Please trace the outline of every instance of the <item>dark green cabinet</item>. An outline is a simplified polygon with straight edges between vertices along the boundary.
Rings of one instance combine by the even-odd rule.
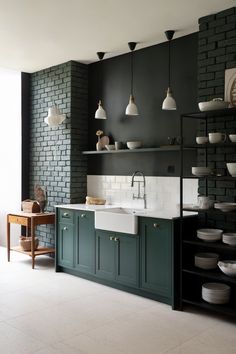
[[[101,230],[97,230],[96,233],[96,275],[104,279],[110,280],[114,280],[115,278],[115,243],[114,238],[115,240],[115,234],[112,232],[105,231]]]
[[[139,231],[138,235],[126,234],[101,230],[95,230],[94,223],[94,212],[58,208],[57,213],[56,256],[56,270],[60,270],[121,289],[162,301],[173,305],[173,298],[172,293],[173,283],[173,279],[176,279],[173,265],[172,265],[174,257],[173,253],[174,237],[176,221],[161,219],[157,219],[146,217],[139,217]]]
[[[96,230],[96,275],[104,279],[112,280],[122,284],[129,286],[138,286],[139,252],[139,237],[134,235],[123,234],[105,231],[101,230]]]
[[[170,298],[172,294],[172,222],[164,219],[141,218],[140,222],[141,232],[141,288],[144,290],[155,293],[162,296]]]
[[[94,217],[94,213],[89,211],[84,212],[82,211],[80,212],[75,212],[75,268],[82,272],[94,274],[95,272],[95,240]]]
[[[58,264],[62,266],[73,267],[74,263],[74,225],[69,223],[59,223],[58,228],[58,237],[57,254],[57,258]]]

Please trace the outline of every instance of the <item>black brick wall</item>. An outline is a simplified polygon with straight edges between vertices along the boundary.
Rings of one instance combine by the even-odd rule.
[[[224,98],[224,78],[226,69],[236,67],[236,6],[216,14],[204,17],[199,19],[199,35],[198,58],[198,101],[207,101],[219,97]],[[234,146],[230,147],[220,147],[214,146],[208,150],[208,165],[216,169],[217,173],[224,175],[228,175],[226,166],[226,162],[236,162],[236,150]],[[236,202],[236,183],[232,181],[217,180],[219,181],[208,181],[208,193],[218,201]],[[232,133],[236,133],[236,122],[235,117],[219,117],[217,118],[208,120],[208,132],[221,131],[227,134]],[[224,217],[209,220],[211,225],[230,230],[235,230],[235,223],[229,218]],[[199,165],[204,165],[206,156],[203,151],[198,154]],[[199,194],[205,194],[205,181],[199,181]],[[205,122],[199,126],[200,133],[204,134],[205,128]]]
[[[66,63],[39,71],[31,74],[31,116],[30,139],[30,194],[33,199],[33,191],[35,183],[39,183],[47,188],[48,200],[47,211],[54,211],[55,204],[84,202],[87,188],[86,184],[87,166],[85,158],[81,155],[81,151],[87,148],[88,96],[88,78],[86,65],[71,61]],[[58,127],[51,128],[44,123],[44,119],[47,115],[49,105],[50,107],[54,101],[66,116],[66,120]],[[37,235],[44,246],[54,246],[54,227],[50,225],[46,226],[39,226],[37,229]]]

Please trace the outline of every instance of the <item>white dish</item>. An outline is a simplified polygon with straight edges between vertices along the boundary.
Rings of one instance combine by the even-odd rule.
[[[225,243],[231,246],[236,246],[236,233],[224,233],[222,237],[223,244],[224,243]]]
[[[208,137],[206,136],[202,136],[200,137],[196,137],[196,143],[199,144],[206,144],[208,141]]]
[[[229,302],[230,297],[231,289],[228,285],[221,283],[206,283],[202,285],[202,298],[206,301],[210,303],[217,304],[224,304]]]
[[[236,142],[236,134],[229,134],[229,138],[231,142]]]
[[[222,272],[229,276],[235,277],[236,275],[236,261],[232,260],[223,260],[225,261],[220,261],[218,262],[218,266]]]
[[[236,162],[231,162],[233,163],[226,163],[227,168],[229,173],[232,177],[236,177]]]
[[[142,147],[142,141],[130,141],[128,142],[127,143],[127,147],[130,149],[136,149]]]
[[[192,167],[192,174],[196,176],[201,177],[209,175],[212,173],[212,169],[209,167]]]
[[[226,102],[222,100],[214,100],[210,101],[204,102],[199,102],[198,104],[200,111],[204,111],[217,110],[228,108],[229,105],[228,102]]]
[[[223,203],[215,203],[214,206],[215,209],[219,209],[224,212],[227,212],[236,210],[236,203],[227,203],[221,202]]]
[[[200,229],[198,230],[197,231],[197,237],[202,240],[208,242],[214,242],[220,240],[221,240],[222,236],[223,230],[217,229]]]
[[[215,253],[197,253],[194,258],[195,262],[195,266],[202,269],[213,269],[217,268],[217,264],[219,257],[219,255]]]

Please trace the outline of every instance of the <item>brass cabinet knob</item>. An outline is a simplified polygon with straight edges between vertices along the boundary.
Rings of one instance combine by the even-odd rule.
[[[65,226],[63,229],[65,231],[69,229]]]
[[[153,225],[154,228],[159,228],[161,226],[159,224],[155,223]]]
[[[85,218],[86,216],[86,214],[81,214],[81,218]]]
[[[109,237],[110,241],[113,241],[114,239],[115,238],[111,236]]]
[[[114,239],[115,242],[118,242],[119,240],[118,236],[117,238],[116,236]]]
[[[67,211],[66,213],[65,211],[63,214],[64,217],[67,217],[68,215]]]

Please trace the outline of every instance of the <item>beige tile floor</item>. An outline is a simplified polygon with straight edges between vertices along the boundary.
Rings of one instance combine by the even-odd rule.
[[[174,354],[236,354],[236,323],[230,322],[225,319],[199,312],[195,309],[190,308],[185,312],[172,311],[169,306],[107,287],[72,276],[66,274],[54,272],[53,260],[46,257],[37,257],[36,262],[36,270],[31,270],[31,260],[26,256],[12,251],[12,260],[9,264],[6,260],[6,248],[0,248],[0,354],[7,354],[83,354]]]

